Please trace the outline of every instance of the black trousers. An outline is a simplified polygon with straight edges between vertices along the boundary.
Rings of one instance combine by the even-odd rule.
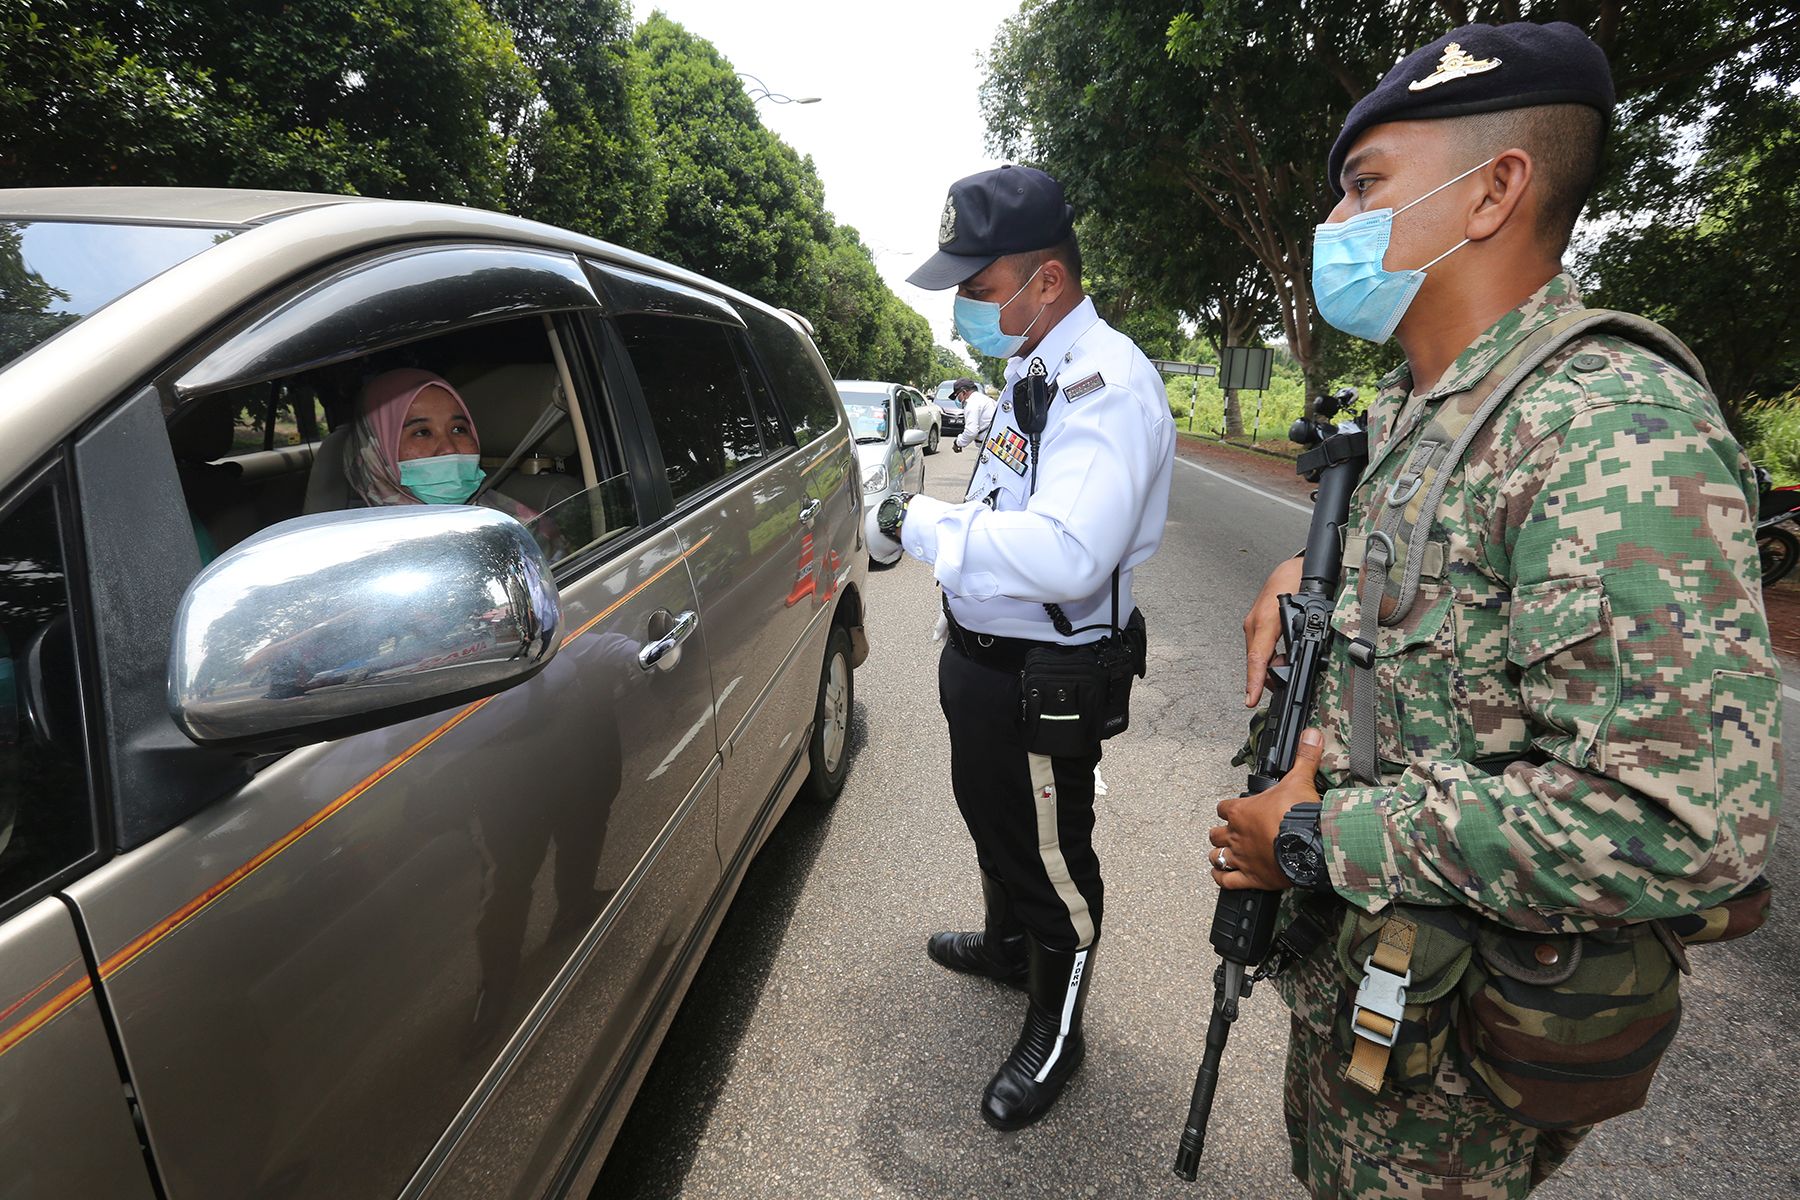
[[[982,870],[1004,884],[1020,922],[1048,948],[1069,951],[1090,946],[1099,932],[1104,902],[1099,860],[1092,846],[1094,775],[1101,753],[1063,759],[1029,754],[1022,739],[1018,673],[979,664],[947,644],[939,662],[940,703],[950,728],[952,788]]]

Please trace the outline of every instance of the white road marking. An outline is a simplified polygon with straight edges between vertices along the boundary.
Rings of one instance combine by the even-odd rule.
[[[1189,460],[1177,456],[1176,462],[1253,493],[1261,497],[1297,510],[1310,516],[1312,512],[1311,506],[1282,497],[1223,473],[1199,465]]]
[[[1791,700],[1800,701],[1800,690],[1791,685],[1784,682],[1782,685],[1783,692],[1787,698]]]

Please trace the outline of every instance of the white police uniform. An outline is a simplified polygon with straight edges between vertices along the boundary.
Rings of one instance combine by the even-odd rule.
[[[965,426],[955,440],[955,445],[960,448],[982,440],[987,435],[999,403],[979,390],[970,394],[965,406]]]
[[[1100,866],[1092,845],[1094,773],[1102,751],[1080,722],[1101,717],[1088,706],[1100,653],[1034,654],[1044,643],[1087,644],[1131,623],[1133,570],[1156,550],[1165,520],[1176,436],[1160,377],[1133,343],[1104,323],[1085,299],[1044,334],[1030,354],[1009,360],[1004,391],[964,500],[954,504],[916,495],[906,504],[898,538],[906,551],[932,565],[952,620],[938,666],[940,702],[950,727],[952,789],[982,868],[985,921],[980,932],[945,931],[928,938],[927,954],[947,969],[1022,986],[1028,997],[1022,1032],[982,1095],[982,1116],[998,1129],[1017,1129],[1044,1116],[1086,1055],[1081,1023],[1104,902]],[[908,277],[915,286],[940,290],[967,282],[1002,256],[1056,248],[1073,237],[1074,215],[1054,178],[1032,168],[1005,166],[954,182],[940,223],[938,252]],[[1021,430],[1013,385],[1038,372],[1056,385],[1037,443]],[[965,306],[957,321],[974,320],[971,344],[993,340],[1000,317],[984,307],[992,328]],[[1034,697],[1039,705],[1029,733],[1021,708]],[[1031,692],[1021,675],[1031,658]]]
[[[905,551],[933,565],[955,622],[967,631],[1036,641],[1082,643],[1107,635],[1104,627],[1068,636],[1058,635],[1044,604],[1060,604],[1073,628],[1112,625],[1112,570],[1119,568],[1119,622],[1132,612],[1132,569],[1155,553],[1166,521],[1175,433],[1161,377],[1135,344],[1099,318],[1089,298],[1048,332],[1030,356],[1009,360],[1003,398],[1037,359],[1058,386],[1040,441],[1035,493],[1032,487],[1029,439],[1021,432],[1009,398],[1000,403],[964,502],[954,505],[921,495],[910,500],[901,540]]]

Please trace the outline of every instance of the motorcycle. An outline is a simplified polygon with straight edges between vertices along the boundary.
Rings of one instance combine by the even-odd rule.
[[[1762,571],[1762,586],[1767,588],[1786,576],[1800,560],[1800,484],[1776,488],[1768,471],[1758,465],[1756,469],[1760,492],[1757,525],[1757,542]]]

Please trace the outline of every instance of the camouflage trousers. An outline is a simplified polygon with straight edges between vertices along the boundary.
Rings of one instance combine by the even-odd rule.
[[[1587,1132],[1586,1128],[1554,1132],[1523,1125],[1479,1095],[1447,1056],[1432,1091],[1410,1095],[1386,1088],[1374,1096],[1343,1078],[1347,1055],[1297,1019],[1292,1022],[1283,1110],[1292,1153],[1293,1172],[1315,1200],[1369,1200],[1377,1197],[1410,1200],[1513,1200],[1526,1196],[1558,1168]]]

